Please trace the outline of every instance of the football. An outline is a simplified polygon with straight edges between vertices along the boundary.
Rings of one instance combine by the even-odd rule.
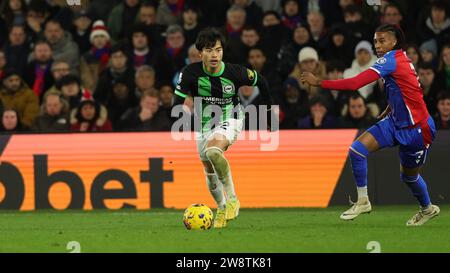
[[[213,214],[210,208],[203,204],[193,204],[186,209],[184,213],[183,220],[185,227],[189,230],[207,230],[211,228],[213,219]]]

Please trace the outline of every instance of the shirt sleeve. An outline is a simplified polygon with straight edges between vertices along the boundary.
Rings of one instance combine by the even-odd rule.
[[[191,81],[189,75],[188,67],[185,67],[180,73],[177,80],[175,91],[174,93],[179,96],[183,98],[186,98],[191,92]]]
[[[256,86],[258,81],[258,73],[254,70],[246,68],[247,67],[240,66],[239,69],[240,78],[241,82],[241,85],[248,86]]]
[[[376,63],[369,68],[373,70],[376,72],[381,76],[379,77],[384,77],[394,72],[396,69],[395,51],[391,51],[380,58],[375,62]]]

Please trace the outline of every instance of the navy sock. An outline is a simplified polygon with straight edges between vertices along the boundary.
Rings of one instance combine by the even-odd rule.
[[[419,175],[413,176],[408,176],[403,173],[401,173],[401,178],[404,183],[408,186],[415,197],[416,197],[420,204],[423,208],[427,207],[431,204],[429,195],[427,189],[427,185],[423,178]]]
[[[352,165],[353,175],[356,181],[358,187],[367,187],[367,156],[369,152],[365,146],[359,141],[355,141],[350,148],[349,154],[351,161]]]

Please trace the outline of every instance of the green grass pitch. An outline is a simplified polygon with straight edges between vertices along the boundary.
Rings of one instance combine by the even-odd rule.
[[[162,209],[147,211],[113,211],[15,212],[0,212],[0,252],[70,252],[67,248],[67,243],[71,241],[80,242],[81,252],[267,252],[357,252],[368,253],[367,244],[371,241],[378,241],[382,252],[450,252],[450,205],[441,206],[441,214],[422,227],[406,227],[405,223],[417,210],[417,206],[377,206],[370,215],[362,215],[353,221],[345,222],[339,219],[339,214],[346,208],[342,207],[334,207],[323,209],[242,209],[239,218],[233,221],[224,230],[189,231],[184,228],[182,221],[183,212],[179,210]]]

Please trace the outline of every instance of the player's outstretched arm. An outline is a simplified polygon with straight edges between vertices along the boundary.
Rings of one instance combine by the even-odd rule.
[[[308,83],[310,85],[315,86],[319,86],[325,89],[338,90],[357,90],[362,87],[366,85],[379,79],[379,74],[371,69],[367,69],[356,76],[351,78],[339,80],[323,80],[318,78],[311,73],[307,72],[302,73],[300,78],[302,82]]]

